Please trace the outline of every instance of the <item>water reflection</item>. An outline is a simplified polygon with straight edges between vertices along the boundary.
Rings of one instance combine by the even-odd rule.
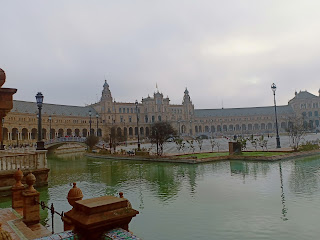
[[[312,157],[308,157],[294,162],[293,167],[290,172],[289,183],[289,187],[291,191],[298,195],[304,196],[305,194],[310,195],[314,194],[319,192],[319,188],[320,188],[319,184],[320,164],[320,156],[314,156]]]
[[[285,198],[283,182],[282,170],[281,161],[279,164],[280,181],[281,190],[281,194],[282,210],[282,218],[284,221],[288,220],[287,215],[288,208],[287,210],[285,203]]]
[[[131,230],[144,239],[243,239],[247,240],[268,239],[316,239],[319,233],[317,221],[320,211],[318,200],[320,196],[319,180],[320,158],[287,161],[278,163],[265,162],[224,161],[194,165],[184,164],[138,162],[81,158],[48,158],[48,164],[51,170],[49,174],[49,187],[39,189],[41,199],[49,206],[52,202],[58,212],[71,210],[66,198],[72,182],[77,182],[78,187],[82,189],[85,199],[105,195],[117,195],[121,190],[141,214],[132,222]],[[49,211],[41,211],[43,223],[51,225]],[[0,199],[0,206],[9,206],[11,199]],[[60,220],[55,218],[56,231],[63,228]],[[298,231],[303,228],[307,231]]]

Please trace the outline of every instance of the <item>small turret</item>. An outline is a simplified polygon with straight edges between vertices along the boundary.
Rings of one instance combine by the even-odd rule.
[[[101,97],[101,101],[112,101],[112,96],[111,92],[109,88],[109,83],[108,85],[107,80],[105,80],[105,82],[103,86],[102,96]]]

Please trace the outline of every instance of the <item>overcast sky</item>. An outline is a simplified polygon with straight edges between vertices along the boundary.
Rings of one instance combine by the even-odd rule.
[[[284,106],[294,95],[294,91],[305,90],[317,95],[320,87],[320,0],[294,0],[196,0],[126,1],[62,0],[48,1],[0,0],[1,11],[0,18],[0,67],[6,71],[7,80],[4,86],[19,89],[13,99],[19,100],[34,101],[37,91],[44,93],[44,102],[69,105],[84,105],[96,102],[100,97],[105,77],[116,101],[123,102],[132,102],[143,97],[152,96],[157,84],[160,92],[169,97],[172,104],[181,104],[186,86],[196,108],[221,108],[222,104],[225,108],[240,107],[269,106],[273,104],[273,96],[270,87],[274,81],[277,86],[277,103]]]

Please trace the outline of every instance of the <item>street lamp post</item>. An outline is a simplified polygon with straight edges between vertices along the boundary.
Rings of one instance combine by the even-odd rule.
[[[41,92],[38,92],[36,96],[35,95],[36,99],[38,108],[39,111],[38,116],[38,134],[37,149],[35,150],[44,150],[44,142],[42,140],[42,132],[41,119],[41,111],[43,102],[43,98],[44,98]]]
[[[50,114],[49,119],[49,132],[50,130],[49,135],[50,141],[52,138],[52,131],[51,126],[52,118]]]
[[[92,113],[90,109],[89,111],[89,118],[90,116],[89,125],[89,136],[91,136],[91,131],[92,133],[91,128],[91,122],[92,124],[91,119]]]
[[[17,131],[17,147],[19,147],[19,130],[17,129],[16,133]]]
[[[276,144],[277,144],[276,148],[281,148],[279,135],[278,132],[278,126],[277,117],[276,102],[275,95],[276,89],[276,85],[273,83],[271,86],[272,92],[273,90],[274,100],[275,113],[276,125]]]
[[[136,99],[135,103],[136,107],[137,123],[137,130],[138,144],[138,151],[140,151],[140,146],[139,131],[139,124],[138,109],[138,102]]]
[[[127,145],[127,131],[124,131],[125,144],[126,147]],[[126,119],[123,120],[124,124],[124,130],[126,129],[125,120]]]
[[[4,118],[2,118],[2,123],[1,121],[2,127],[2,135],[0,147],[0,150],[4,150],[4,143],[3,145],[4,139],[4,127],[3,129],[4,125]]]
[[[98,136],[96,137],[100,137],[98,135],[98,128],[99,116],[100,115],[96,114],[97,127],[97,131],[96,129],[97,132],[96,135]]]

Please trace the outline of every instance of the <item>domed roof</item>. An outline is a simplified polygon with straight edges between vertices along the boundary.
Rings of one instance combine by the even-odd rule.
[[[185,94],[189,94],[189,90],[188,92],[187,87],[184,92]]]
[[[105,82],[103,86],[105,89],[105,87],[109,87],[109,86],[107,82],[107,80],[105,80]]]

